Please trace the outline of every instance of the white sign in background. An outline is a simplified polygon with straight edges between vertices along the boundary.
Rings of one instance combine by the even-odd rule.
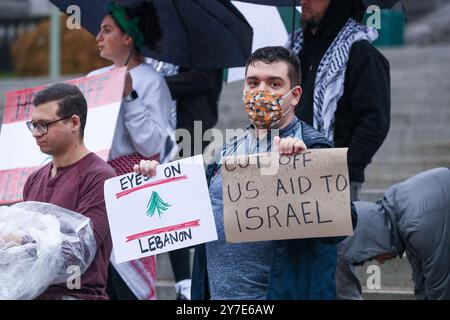
[[[252,52],[260,48],[267,46],[283,46],[287,43],[289,34],[292,30],[287,30],[278,11],[277,7],[236,1],[232,1],[232,2],[244,16],[251,26],[253,30]],[[242,67],[228,69],[228,73],[227,82],[231,82],[244,79],[245,77],[245,68]],[[296,6],[296,10],[301,13],[301,8]],[[299,16],[297,12],[297,19]]]
[[[3,150],[15,150],[7,156],[0,157],[0,169],[5,170],[18,168],[39,166],[44,164],[51,160],[50,156],[41,152],[38,147],[35,140],[30,132],[27,128],[25,122],[19,122],[6,125],[2,128],[2,133],[0,136],[0,145]],[[88,149],[95,152],[109,150],[111,145],[121,101],[96,108],[89,109],[88,114],[85,131],[85,144]]]
[[[105,182],[105,198],[110,229],[112,235],[114,256],[117,264],[119,263],[216,240],[217,234],[204,169],[202,155],[165,164],[159,165],[155,176],[150,178],[132,173],[110,179]]]

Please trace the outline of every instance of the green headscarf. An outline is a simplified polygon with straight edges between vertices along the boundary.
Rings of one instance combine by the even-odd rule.
[[[145,44],[144,36],[139,29],[138,22],[139,24],[139,17],[132,19],[126,14],[125,9],[113,1],[109,3],[108,7],[108,11],[118,24],[133,40],[136,47],[140,50]]]

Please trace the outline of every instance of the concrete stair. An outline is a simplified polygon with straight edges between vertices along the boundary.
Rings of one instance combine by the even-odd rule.
[[[165,253],[157,255],[157,281],[156,292],[158,300],[175,300],[176,296],[176,293],[174,285],[174,279],[173,270],[170,261],[168,253]]]
[[[392,103],[391,114],[391,128],[386,140],[366,170],[366,189],[384,189],[393,184],[401,181],[416,173],[432,168],[442,166],[450,166],[450,46],[435,46],[431,47],[419,48],[412,47],[381,50],[391,63],[391,99]]]

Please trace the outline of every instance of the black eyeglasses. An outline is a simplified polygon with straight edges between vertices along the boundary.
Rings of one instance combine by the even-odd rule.
[[[31,133],[32,132],[36,129],[37,129],[39,133],[43,135],[47,134],[48,130],[48,128],[51,124],[64,120],[71,118],[73,116],[69,116],[49,122],[37,122],[37,123],[31,120],[26,122],[26,124]]]

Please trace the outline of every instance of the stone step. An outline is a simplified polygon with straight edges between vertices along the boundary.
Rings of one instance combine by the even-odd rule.
[[[404,290],[393,288],[392,289],[386,290],[373,290],[363,289],[363,299],[366,300],[417,300],[414,295],[414,292],[410,290]]]
[[[410,156],[427,154],[440,155],[446,155],[450,154],[450,141],[438,142],[431,141],[423,142],[409,142],[393,140],[388,136],[378,151],[376,156],[385,152],[389,152],[396,151],[397,154],[401,156]],[[442,150],[444,153],[440,153]]]
[[[168,253],[164,253],[157,255],[157,265],[156,294],[158,300],[174,300],[176,297],[175,284],[173,271]]]
[[[418,173],[422,171],[420,170],[416,171],[406,173],[400,174],[388,174],[384,173],[376,175],[367,175],[365,180],[364,187],[368,189],[386,189],[395,184],[401,182]]]
[[[423,89],[444,88],[448,88],[450,81],[448,77],[448,73],[450,73],[450,67],[445,67],[440,69],[434,70],[428,70],[425,72],[419,72],[417,69],[410,73],[406,71],[398,72],[391,72],[391,89],[408,88]],[[420,77],[417,75],[420,74]]]
[[[436,77],[441,77],[445,78],[446,74],[442,72],[435,72],[438,71],[444,71],[449,69],[450,67],[448,64],[450,62],[450,58],[445,57],[441,59],[436,59],[432,57],[427,57],[420,60],[416,58],[409,61],[399,61],[395,59],[390,61],[390,72],[391,76],[404,75],[402,74],[411,76],[413,81],[418,80],[429,77],[435,78]],[[413,64],[414,65],[413,69],[408,67]],[[385,58],[390,59],[390,56]]]
[[[369,166],[377,166],[375,167],[385,166],[389,167],[403,164],[407,166],[409,165],[413,166],[418,165],[418,166],[429,165],[440,165],[447,166],[447,164],[450,160],[450,154],[446,153],[449,151],[447,151],[442,155],[431,153],[423,152],[412,155],[405,156],[399,153],[397,154],[391,152],[387,152],[387,149],[384,149],[375,155],[372,162]]]
[[[397,80],[397,77],[405,76],[405,79],[409,78],[413,83],[416,81],[422,81],[429,78],[435,79],[438,78],[448,79],[446,72],[450,67],[449,65],[450,59],[440,60],[442,61],[437,61],[433,59],[426,59],[419,62],[417,61],[412,61],[409,63],[415,63],[415,68],[403,68],[401,63],[397,61],[390,61],[390,71],[391,79]]]
[[[448,59],[450,55],[450,46],[446,44],[435,44],[437,45],[422,47],[413,46],[393,47],[384,47],[380,49],[382,53],[391,59],[400,61],[413,59],[416,58],[422,59],[427,58],[432,58],[434,59],[439,58],[443,58]]]
[[[405,55],[404,59],[400,58],[388,54],[384,56],[388,59],[392,71],[398,72],[407,71],[412,69],[421,70],[427,70],[431,69],[435,65],[440,65],[445,66],[445,64],[449,62],[448,56],[435,57],[431,56],[421,56],[419,55],[415,57],[408,57],[408,55]]]
[[[391,103],[391,112],[395,110],[403,111],[410,110],[421,110],[436,113],[447,110],[449,105],[449,100],[439,95],[426,98],[426,97],[419,99],[416,97],[404,95],[397,96],[392,96]]]
[[[437,58],[431,57],[426,57],[422,59],[418,58],[410,59],[405,59],[405,61],[400,61],[396,58],[392,59],[391,57],[385,56],[389,60],[391,73],[406,73],[414,71],[418,72],[411,75],[415,77],[420,77],[421,72],[427,73],[427,72],[431,73],[432,70],[436,70],[437,66],[441,66],[446,69],[446,65],[449,63],[450,59],[446,57]]]
[[[444,62],[450,60],[450,46],[445,44],[441,45],[436,45],[423,47],[409,46],[387,48],[383,48],[380,50],[392,64],[397,65],[412,63],[416,63],[419,61],[429,61]]]
[[[428,156],[406,157],[397,156],[393,158],[377,158],[367,167],[366,172],[367,176],[371,177],[380,175],[381,174],[409,174],[412,172],[419,172],[438,167],[450,167],[450,155],[446,156],[434,156],[432,157]]]
[[[382,265],[374,260],[366,262],[363,266],[356,267],[356,273],[362,284],[368,291],[385,290],[399,290],[412,292],[414,287],[414,283],[412,279],[412,270],[410,265],[405,256],[401,259],[397,258],[387,261]],[[373,289],[372,284],[373,276],[379,271],[380,278],[380,287],[377,289]]]
[[[168,253],[157,254],[157,280],[168,281],[174,281],[174,276],[172,267]]]
[[[157,300],[175,300],[176,298],[176,291],[174,285],[174,281],[170,281],[158,280],[156,282],[156,294]]]
[[[360,200],[362,201],[375,202],[382,197],[385,191],[385,189],[366,189],[366,187],[364,184],[360,196]]]
[[[431,159],[434,157],[444,157],[450,154],[450,148],[444,149],[440,149],[433,151],[420,150],[418,147],[409,149],[405,147],[403,148],[397,148],[394,146],[383,146],[375,155],[372,162],[369,166],[375,163],[382,163],[385,157],[393,157],[397,155],[405,159],[409,157],[417,157],[423,155],[428,155]],[[405,150],[402,152],[397,150]],[[433,150],[432,148],[428,150]]]
[[[438,113],[427,110],[419,109],[409,110],[405,109],[401,110],[396,109],[391,111],[391,126],[394,127],[400,126],[404,127],[407,126],[411,126],[411,130],[413,130],[418,126],[427,126],[439,124],[439,125],[450,124],[450,109],[444,109]]]
[[[433,126],[428,126],[414,125],[416,126],[396,124],[392,123],[386,141],[402,141],[406,143],[413,141],[415,143],[431,141],[440,142],[450,141],[450,126],[443,124],[439,123]]]
[[[449,80],[448,76],[448,72],[450,69],[450,60],[439,62],[426,60],[428,61],[417,61],[405,66],[398,66],[391,62],[390,71],[391,87],[394,88],[405,86],[406,88],[422,86],[425,88],[432,88],[433,86],[440,87],[448,84]]]
[[[415,100],[422,101],[427,101],[431,99],[438,99],[444,101],[450,101],[450,86],[442,86],[438,86],[423,88],[418,87],[408,88],[403,86],[391,87],[391,98],[394,103],[398,99],[407,98],[414,102]]]
[[[392,146],[397,146],[403,143],[406,146],[415,144],[420,145],[424,145],[428,143],[431,144],[443,144],[450,140],[449,135],[447,134],[443,135],[439,132],[432,132],[424,134],[423,133],[419,134],[412,132],[413,133],[405,132],[394,133],[389,135],[385,141],[386,145],[388,144],[392,144]],[[416,154],[419,155],[422,153],[419,148]]]
[[[422,133],[425,132],[429,132],[440,131],[446,134],[450,131],[450,127],[449,123],[444,122],[448,116],[444,113],[442,117],[442,121],[437,119],[434,124],[435,125],[430,126],[429,123],[422,123],[418,122],[412,123],[399,123],[392,121],[389,129],[389,133],[400,131],[405,131],[418,132]],[[435,115],[432,115],[424,117],[424,121],[431,120]],[[408,115],[404,115],[402,116],[408,117]]]
[[[449,105],[450,101],[448,102],[443,100],[439,101],[435,101],[433,106],[417,104],[403,105],[401,104],[391,105],[391,122],[395,125],[394,118],[399,117],[408,117],[406,116],[415,117],[430,118],[436,120],[443,117],[445,118],[443,120],[447,120],[447,118],[450,114],[450,110]],[[444,121],[440,124],[447,124]]]

